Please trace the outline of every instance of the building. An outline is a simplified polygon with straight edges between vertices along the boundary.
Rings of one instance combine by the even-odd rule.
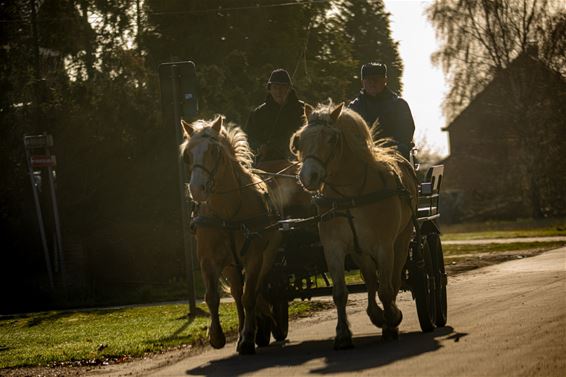
[[[566,78],[549,68],[532,54],[524,53],[498,74],[444,130],[449,132],[450,155],[445,161],[445,172],[443,185],[445,213],[451,221],[552,217],[566,215]]]

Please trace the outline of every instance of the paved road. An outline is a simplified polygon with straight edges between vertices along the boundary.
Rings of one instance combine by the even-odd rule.
[[[166,366],[137,369],[132,365],[128,370],[122,369],[119,374],[162,376],[295,376],[299,375],[390,376],[566,376],[566,247],[534,257],[512,261],[462,274],[449,280],[449,325],[426,334],[420,332],[414,305],[407,293],[400,296],[400,306],[406,315],[401,327],[400,341],[383,344],[380,333],[370,323],[364,311],[363,295],[351,295],[353,303],[348,308],[354,336],[355,349],[344,351],[332,351],[332,345],[335,323],[334,311],[320,313],[314,318],[304,319],[292,324],[288,342],[284,344],[274,344],[261,350],[254,356],[241,357],[236,354],[234,343],[221,350],[211,350],[200,355],[184,358]]]

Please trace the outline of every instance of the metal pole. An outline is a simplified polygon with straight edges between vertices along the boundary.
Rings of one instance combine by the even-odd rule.
[[[36,186],[34,179],[33,170],[31,164],[29,152],[27,148],[25,148],[27,166],[30,177],[36,210],[41,239],[44,252],[45,261],[47,270],[50,287],[53,292],[54,288],[54,283],[53,276],[50,259],[45,232],[43,220],[42,213]]]
[[[187,272],[187,278],[189,293],[189,316],[196,314],[196,297],[194,279],[193,273],[194,269],[194,265],[192,255],[191,240],[191,236],[188,230],[189,229],[188,216],[189,216],[185,194],[186,173],[184,164],[180,156],[178,158],[178,168],[179,186],[182,215],[183,241]],[[183,136],[181,131],[180,124],[179,94],[178,79],[179,75],[175,64],[171,64],[171,69],[172,89],[174,112],[174,123],[177,145],[183,144]]]
[[[33,50],[33,112],[34,122],[33,127],[35,131],[39,131],[40,123],[40,103],[39,85],[41,74],[39,43],[39,35],[37,21],[36,4],[36,0],[30,0],[31,16],[32,37],[33,47],[32,52]]]
[[[61,277],[63,284],[65,284],[65,269],[61,233],[59,217],[58,209],[58,205],[56,197],[55,188],[53,177],[53,171],[54,171],[52,167],[48,167],[49,183],[51,194],[51,198],[53,210],[53,214],[54,220],[57,250],[56,255],[58,256],[58,260],[60,269]]]

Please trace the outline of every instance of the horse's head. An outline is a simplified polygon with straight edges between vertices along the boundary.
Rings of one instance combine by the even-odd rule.
[[[324,109],[314,111],[309,106],[304,110],[308,120],[307,124],[294,134],[291,140],[291,150],[299,159],[302,163],[299,173],[299,178],[302,185],[309,191],[320,190],[327,176],[329,167],[337,156],[338,148],[341,141],[341,130],[334,126],[342,111],[343,103],[335,107],[329,106]]]
[[[215,178],[221,168],[225,165],[223,162],[224,157],[223,148],[220,137],[223,122],[223,118],[220,116],[212,121],[200,121],[190,124],[182,120],[181,123],[183,129],[185,141],[181,146],[180,152],[184,161],[187,165],[190,172],[190,181],[189,186],[191,195],[193,199],[199,202],[205,202],[214,188]]]

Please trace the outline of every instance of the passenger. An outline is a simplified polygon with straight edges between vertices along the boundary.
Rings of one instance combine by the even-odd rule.
[[[405,158],[409,159],[411,149],[414,147],[413,138],[415,128],[413,118],[409,106],[405,100],[401,98],[387,86],[387,68],[385,64],[377,63],[367,63],[362,66],[361,71],[361,77],[362,89],[357,97],[350,103],[348,107],[360,114],[371,128],[376,120],[379,120],[378,138],[390,138],[394,141],[392,145],[396,147]]]
[[[276,69],[271,74],[267,84],[268,93],[265,102],[252,111],[249,117],[245,128],[250,144],[256,155],[256,162],[275,160],[287,160],[291,157],[289,149],[289,140],[293,133],[303,125],[304,119],[304,102],[299,100],[292,85],[291,79],[287,71],[283,69]]]

